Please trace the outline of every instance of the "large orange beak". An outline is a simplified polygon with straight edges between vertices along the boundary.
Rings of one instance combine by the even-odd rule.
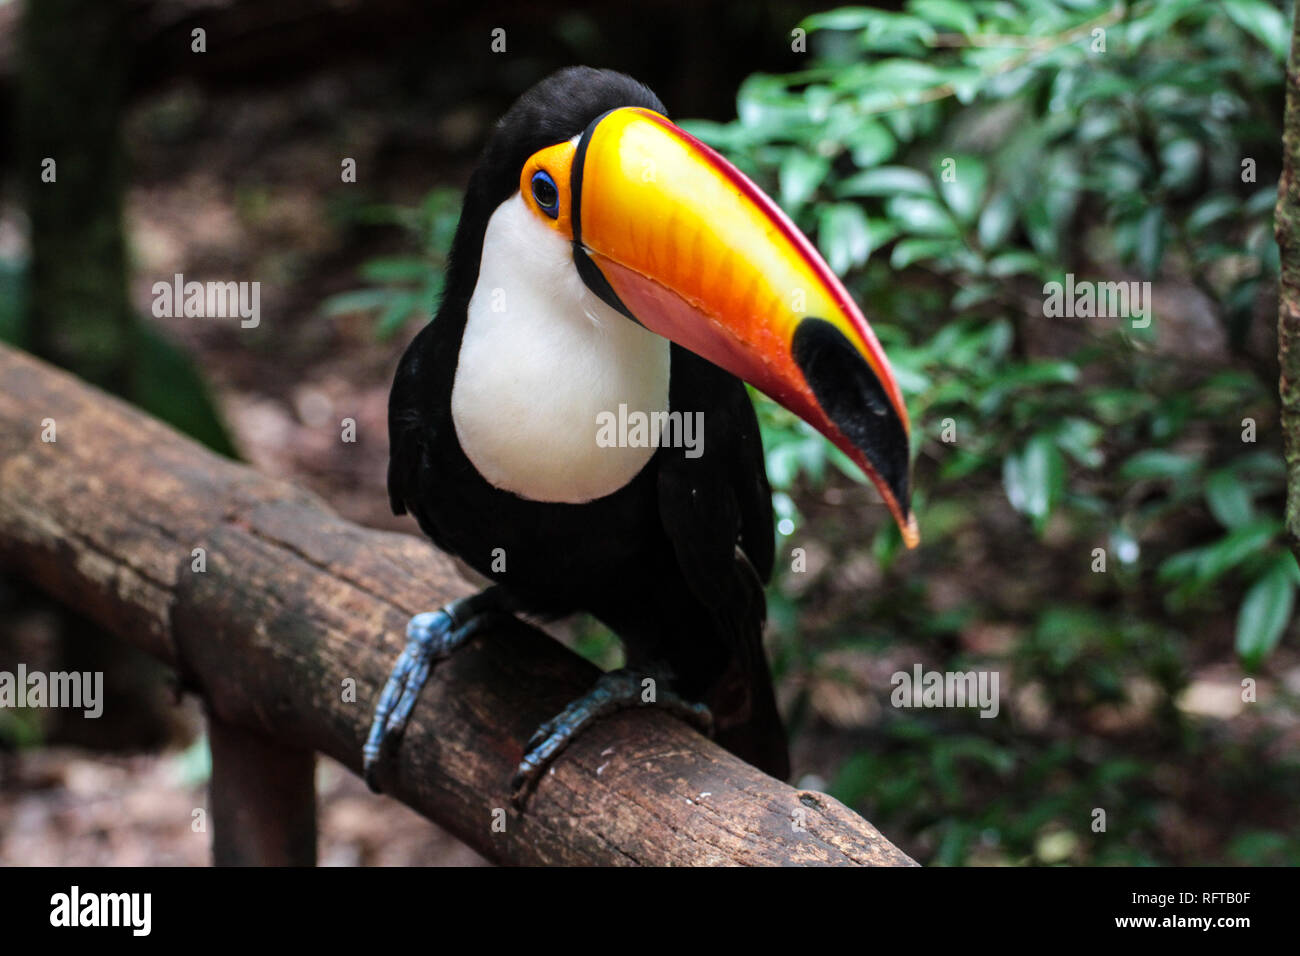
[[[919,542],[919,531],[910,509],[909,420],[895,376],[870,326],[843,286],[804,235],[753,182],[713,150],[653,111],[632,107],[613,110],[592,122],[579,141],[570,172],[574,250],[580,273],[593,290],[641,324],[749,382],[818,429],[849,456],[875,484],[910,548]]]

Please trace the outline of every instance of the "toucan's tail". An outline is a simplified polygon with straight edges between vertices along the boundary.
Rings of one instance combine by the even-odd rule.
[[[755,652],[729,670],[708,702],[714,714],[716,730],[714,739],[727,750],[770,775],[784,781],[790,776],[790,762],[786,732],[777,705],[771,676],[759,634]]]
[[[711,580],[714,605],[707,606],[689,589],[666,589],[631,602],[622,601],[598,617],[620,636],[628,653],[629,667],[644,666],[664,667],[671,677],[673,689],[686,700],[706,704],[713,716],[714,740],[741,759],[782,780],[788,778],[790,770],[787,739],[776,701],[772,680],[763,645],[765,603],[762,585],[747,563],[738,562]]]
[[[734,581],[739,584],[722,612],[714,611],[715,626],[732,652],[722,675],[704,697],[714,716],[716,741],[734,754],[774,777],[785,780],[790,776],[790,766],[787,736],[776,702],[772,677],[763,643],[766,605],[762,584],[747,561],[738,551]]]

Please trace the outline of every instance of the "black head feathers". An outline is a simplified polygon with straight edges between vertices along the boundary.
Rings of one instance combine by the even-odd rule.
[[[444,305],[461,312],[476,283],[484,232],[494,210],[518,189],[520,173],[527,159],[543,148],[572,139],[583,132],[593,120],[610,110],[628,106],[648,108],[667,115],[664,105],[648,87],[627,75],[615,71],[579,66],[562,69],[534,85],[519,98],[493,128],[468,187],[449,261]]]

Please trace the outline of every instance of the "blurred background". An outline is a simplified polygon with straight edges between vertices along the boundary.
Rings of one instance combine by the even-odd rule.
[[[921,549],[907,553],[874,492],[826,442],[773,404],[758,399],[781,534],[768,634],[799,781],[840,797],[925,864],[1300,864],[1300,661],[1291,620],[1299,572],[1281,537],[1284,479],[1277,411],[1276,250],[1273,234],[1290,11],[1274,0],[1096,3],[1089,0],[911,0],[840,9],[813,2],[425,3],[414,0],[0,0],[0,337],[67,367],[223,451],[315,491],[351,521],[415,533],[414,523],[387,513],[386,394],[400,351],[432,313],[462,190],[490,124],[536,79],[573,62],[622,69],[653,86],[676,119],[738,163],[794,217],[857,296],[894,363],[912,415]],[[0,710],[0,863],[206,864],[210,836],[191,831],[191,809],[204,806],[208,760],[198,705],[177,699],[166,672],[9,576],[0,578],[0,668],[104,669],[110,699],[101,721],[60,720],[58,711]],[[474,853],[324,758],[319,771],[323,864],[478,864]],[[153,318],[151,286],[178,273],[187,279],[261,282],[261,322]],[[1001,714],[891,707],[892,673],[924,669],[999,671]],[[1077,280],[1152,282],[1152,322],[1045,316],[1044,283]],[[612,636],[580,619],[554,632],[603,667],[620,661]],[[43,158],[58,157],[58,189],[41,187]],[[338,441],[343,417],[357,420],[357,442]],[[342,182],[343,160],[356,160],[356,182]]]

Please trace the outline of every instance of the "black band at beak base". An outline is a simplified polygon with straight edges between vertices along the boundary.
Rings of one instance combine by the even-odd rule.
[[[570,171],[570,215],[573,237],[572,241],[574,263],[581,279],[606,304],[634,322],[641,324],[621,300],[604,275],[591,259],[582,243],[581,224],[581,205],[582,185],[587,149],[593,132],[598,124],[614,110],[609,110],[592,120],[583,132],[575,152]]]

